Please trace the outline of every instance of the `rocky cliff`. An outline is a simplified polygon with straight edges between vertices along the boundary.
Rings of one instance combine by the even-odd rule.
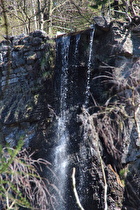
[[[104,27],[96,23],[95,29],[90,29],[74,34],[65,35],[54,39],[49,39],[45,32],[41,31],[36,31],[27,36],[23,34],[0,43],[0,68],[1,72],[0,77],[1,84],[0,99],[0,138],[1,144],[9,143],[14,147],[19,139],[23,139],[27,148],[31,148],[31,151],[36,151],[36,156],[44,158],[52,162],[52,169],[54,169],[56,154],[56,147],[58,152],[60,142],[64,146],[58,139],[58,134],[65,137],[67,146],[62,149],[66,151],[63,158],[67,160],[66,181],[64,188],[65,194],[62,193],[64,200],[59,198],[56,205],[59,210],[70,210],[79,209],[75,196],[71,176],[75,167],[75,173],[76,187],[81,204],[85,210],[95,209],[140,209],[140,96],[140,37],[139,30],[133,27],[128,27],[125,23],[113,22]],[[58,181],[51,177],[50,179],[58,188],[62,178],[62,173],[59,171]],[[43,176],[49,176],[44,168]],[[61,167],[61,162],[56,163]]]

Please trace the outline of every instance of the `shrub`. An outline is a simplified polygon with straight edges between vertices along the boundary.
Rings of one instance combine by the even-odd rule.
[[[26,149],[22,149],[23,143],[20,141],[15,149],[8,147],[3,147],[5,148],[0,147],[0,201],[1,209],[12,210],[17,210],[21,207],[32,209],[37,209],[42,210],[40,209],[47,210],[51,204],[52,200],[51,201],[52,197],[48,190],[47,184],[49,185],[48,180],[42,179],[38,172],[42,169],[42,164],[49,168],[49,162],[43,159],[39,159],[35,160],[32,158],[33,154],[29,155]]]

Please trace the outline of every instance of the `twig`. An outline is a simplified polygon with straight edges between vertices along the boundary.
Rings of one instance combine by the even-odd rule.
[[[101,165],[102,175],[103,173],[104,187],[104,206],[105,204],[104,210],[107,210],[108,209],[107,200],[107,189],[108,185],[107,187],[107,182],[104,168],[102,158],[100,154],[99,155]],[[100,152],[99,151],[99,153],[100,153]]]
[[[134,113],[134,119],[136,124],[138,136],[139,142],[140,140],[140,124],[138,115],[140,108],[140,104],[139,104],[136,109]]]
[[[75,174],[76,170],[77,169],[73,168],[72,177],[72,181],[74,194],[76,199],[76,201],[78,205],[81,210],[85,210],[84,209],[81,204],[80,201],[77,191],[76,186]]]

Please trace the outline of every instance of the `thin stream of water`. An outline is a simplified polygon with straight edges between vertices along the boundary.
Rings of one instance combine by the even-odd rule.
[[[65,195],[66,188],[67,174],[67,167],[68,163],[67,152],[67,148],[69,140],[69,133],[67,127],[67,122],[68,118],[67,111],[67,102],[68,82],[68,61],[70,42],[70,37],[64,37],[66,36],[62,37],[60,41],[61,45],[61,51],[62,63],[60,83],[60,115],[58,121],[57,130],[58,146],[56,146],[54,153],[55,153],[54,156],[55,173],[58,178],[59,181],[57,186],[59,190],[61,196],[64,197]],[[60,200],[59,205],[59,209],[61,210],[65,210],[64,204],[64,200]]]
[[[85,102],[83,106],[83,108],[86,108],[87,110],[89,103],[90,91],[90,87],[91,71],[91,67],[93,60],[92,61],[93,55],[93,47],[94,35],[95,29],[93,28],[94,29],[90,32],[90,36],[89,51],[88,63],[87,76],[86,86],[85,97]],[[85,179],[84,174],[81,170],[79,175],[80,177],[79,183],[78,190],[80,193],[80,199],[81,203],[84,203],[84,201],[86,198],[87,197],[80,192],[84,192],[85,186]],[[86,170],[87,164],[86,166],[87,154],[87,149],[84,143],[83,144],[80,148],[80,156],[81,162],[83,159],[83,166],[82,164],[83,170]],[[88,135],[88,130],[85,128],[83,135],[83,139],[86,143]],[[88,124],[88,121],[87,123],[84,124]],[[86,122],[86,117],[85,120]]]
[[[93,28],[90,34],[90,38],[89,51],[88,65],[87,76],[86,90],[85,93],[85,104],[84,104],[87,109],[88,103],[89,105],[90,90],[90,85],[91,71],[92,58],[93,50],[93,45],[94,35],[95,29]]]
[[[74,54],[75,60],[75,67],[77,67],[78,63],[78,47],[81,36],[79,33],[77,36],[76,34],[76,39],[75,50]]]

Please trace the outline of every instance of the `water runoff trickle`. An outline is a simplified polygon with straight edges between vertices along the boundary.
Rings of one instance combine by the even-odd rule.
[[[75,51],[74,53],[75,63],[75,67],[77,67],[78,63],[78,49],[79,43],[81,36],[80,34],[77,34],[76,37]]]
[[[57,145],[54,152],[54,169],[55,173],[58,178],[58,184],[57,186],[59,191],[62,198],[59,202],[59,210],[65,210],[65,200],[64,202],[66,190],[67,173],[68,159],[67,154],[67,150],[69,139],[69,132],[67,128],[68,115],[67,110],[67,102],[68,82],[68,61],[70,42],[70,38],[68,35],[67,37],[63,36],[58,41],[61,46],[61,53],[62,63],[60,79],[60,114],[58,119],[57,132]]]
[[[89,55],[88,59],[87,72],[86,88],[85,95],[85,102],[84,106],[86,109],[89,103],[90,91],[90,87],[91,71],[92,58],[93,54],[93,47],[94,35],[95,29],[93,25],[92,28],[92,29],[90,33],[90,37],[89,50]]]
[[[79,182],[78,189],[81,203],[85,203],[86,201],[86,192],[84,195],[84,190],[86,189],[86,185],[85,180],[86,179],[85,175],[83,171],[86,171],[87,169],[87,162],[88,160],[87,153],[88,155],[87,148],[85,145],[85,142],[87,142],[88,134],[88,129],[85,124],[84,128],[83,137],[83,144],[81,144],[80,149],[80,153],[81,167],[82,167],[79,173],[79,178],[80,176]],[[86,87],[85,90],[85,101],[83,107],[83,109],[87,109],[88,110],[89,103],[90,91],[91,72],[91,67],[93,60],[93,50],[94,34],[95,30],[94,27],[93,27],[90,33],[89,50],[88,62],[87,67]],[[86,123],[86,118],[85,121]]]

